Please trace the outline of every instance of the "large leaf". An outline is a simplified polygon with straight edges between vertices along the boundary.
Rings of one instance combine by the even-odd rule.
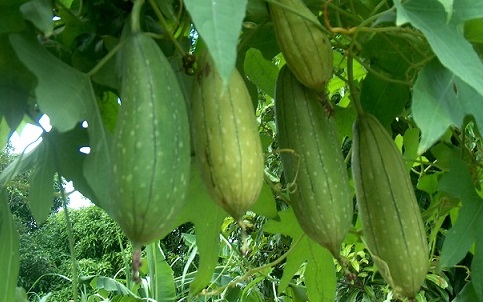
[[[474,288],[474,282],[470,282],[466,284],[462,290],[460,291],[452,302],[463,302],[474,301],[478,301],[478,297]],[[480,299],[481,302],[481,296],[479,299]]]
[[[61,133],[57,131],[53,130],[43,136],[45,141],[51,143],[52,155],[55,159],[56,171],[68,181],[72,181],[75,188],[94,203],[99,204],[99,202],[83,172],[79,167],[83,166],[88,156],[80,151],[81,148],[88,145],[89,139],[87,130],[80,126],[79,126],[70,131]]]
[[[176,300],[176,293],[174,275],[173,271],[167,262],[165,257],[158,243],[150,243],[147,248],[147,252],[149,268],[150,282],[150,289],[153,297],[155,298],[157,302],[170,302]]]
[[[361,103],[364,110],[376,116],[384,127],[388,128],[396,116],[402,112],[409,99],[409,86],[406,86],[385,81],[369,73],[362,82],[361,97]]]
[[[50,213],[50,209],[52,208],[53,200],[53,189],[55,169],[55,158],[52,152],[50,144],[43,142],[39,148],[39,156],[35,167],[30,176],[29,182],[30,186],[29,195],[29,204],[32,215],[38,224],[44,223]]]
[[[302,230],[297,221],[292,208],[290,208],[279,213],[280,221],[269,220],[264,227],[264,231],[274,234],[280,233],[284,235],[289,236],[293,239],[292,244],[298,244],[294,247],[291,247],[291,251],[287,258],[284,268],[283,276],[280,281],[279,291],[284,291],[291,281],[294,274],[299,270],[301,265],[307,261],[307,265],[305,271],[305,282],[310,301],[319,301],[323,302],[334,301],[336,288],[336,280],[335,267],[332,255],[325,249],[304,235]],[[303,237],[298,243],[296,242],[302,235]]]
[[[139,298],[136,294],[131,291],[124,285],[118,281],[114,279],[108,277],[100,276],[93,276],[89,277],[85,277],[86,281],[90,281],[89,283],[92,288],[97,290],[102,289],[109,292],[113,292],[121,295],[125,295],[134,299],[131,301],[138,301],[137,299]]]
[[[18,32],[22,30],[26,27],[26,23],[20,11],[19,6],[26,0],[3,0],[0,4],[0,34],[15,32]]]
[[[459,212],[458,218],[451,229],[447,233],[443,246],[439,263],[441,267],[452,267],[462,260],[471,247],[475,240],[478,233],[478,228],[483,222],[483,201],[478,195],[473,185],[471,176],[464,162],[459,158],[456,155],[451,162],[450,171],[444,174],[440,179],[439,186],[440,190],[460,199],[463,205]]]
[[[0,301],[5,302],[15,301],[17,279],[19,271],[19,237],[14,220],[13,219],[8,204],[7,197],[3,189],[0,193],[0,267],[2,268],[0,271]]]
[[[160,237],[164,237],[174,228],[187,222],[191,222],[195,225],[196,241],[198,248],[200,260],[196,276],[190,286],[190,296],[192,297],[203,289],[210,281],[218,261],[219,247],[219,237],[222,223],[227,214],[223,209],[214,203],[205,188],[201,178],[199,170],[195,164],[191,164],[191,175],[189,188],[187,196],[187,204],[183,208],[176,221],[174,221],[171,227],[166,229],[166,233]]]
[[[196,241],[199,254],[199,261],[198,270],[194,279],[190,286],[190,297],[196,295],[210,283],[218,261],[221,226],[228,214],[212,200],[201,178],[199,169],[194,162],[191,166],[191,174],[186,206],[182,210],[175,221],[173,221],[171,227],[166,228],[166,232],[160,237],[165,237],[169,232],[178,226],[191,221],[195,225]],[[265,185],[263,188],[259,198],[251,210],[276,218],[275,201],[269,187]]]
[[[396,0],[394,3],[397,9],[397,24],[401,25],[409,22],[423,33],[430,44],[434,52],[438,57],[442,64],[449,69],[480,94],[483,95],[483,64],[472,46],[464,37],[458,27],[465,21],[483,16],[483,2],[470,0],[455,0],[453,4],[453,13],[450,21],[448,23],[448,16],[444,6],[436,0],[429,0],[423,1],[415,0],[405,1],[403,5],[402,0]]]
[[[249,210],[259,215],[264,216],[268,218],[274,219],[278,219],[278,214],[276,205],[273,193],[269,185],[265,183],[262,187],[260,194],[257,201]]]
[[[41,110],[49,116],[51,125],[55,128],[62,132],[70,130],[76,125],[84,120],[87,115],[89,103],[88,100],[93,97],[90,81],[84,74],[62,62],[51,54],[37,43],[37,41],[30,37],[26,37],[18,34],[10,35],[10,40],[17,54],[22,62],[37,76],[38,84],[36,91],[37,102]]]
[[[110,178],[111,164],[111,159],[109,150],[110,146],[111,136],[104,125],[97,103],[93,88],[89,77],[64,63],[46,50],[33,38],[17,34],[10,36],[10,40],[21,61],[37,76],[38,84],[36,91],[37,101],[42,111],[49,116],[52,126],[60,132],[64,132],[72,129],[85,119],[88,123],[88,128],[90,143],[90,152],[84,163],[84,174],[98,201],[98,205],[105,209],[109,209],[109,189],[108,182]]]
[[[45,36],[50,36],[52,33],[54,28],[53,17],[53,13],[52,2],[48,0],[31,0],[19,6],[22,13],[25,19],[30,21],[39,29],[43,32]]]
[[[466,115],[473,115],[479,129],[483,129],[483,114],[480,109],[483,102],[483,96],[453,73],[449,70],[445,68],[437,61],[433,61],[426,66],[420,73],[413,89],[413,101],[412,108],[415,121],[422,132],[422,136],[419,148],[417,153],[422,153],[440,138],[450,126],[462,127]]]
[[[1,142],[1,148],[6,140],[10,135],[18,126],[21,122],[25,112],[28,110],[28,98],[35,85],[35,77],[24,65],[18,58],[13,49],[7,35],[1,34],[0,37],[0,119],[2,115],[10,128],[3,128],[0,130]]]
[[[67,132],[60,133],[54,129],[50,132],[42,134],[43,140],[37,147],[27,154],[23,154],[18,157],[4,169],[0,175],[0,184],[5,184],[17,175],[33,168],[30,178],[29,204],[32,214],[37,223],[42,223],[47,217],[51,210],[53,199],[53,182],[54,174],[58,173],[69,181],[71,180],[78,191],[95,203],[97,202],[96,197],[79,167],[83,165],[86,155],[78,150],[87,144],[88,140],[86,129],[79,126]]]
[[[278,68],[270,61],[265,59],[260,51],[256,49],[252,48],[247,51],[245,56],[244,67],[244,71],[247,77],[260,89],[274,99],[275,84],[278,72]]]
[[[476,247],[473,258],[471,264],[471,273],[473,284],[474,289],[479,301],[483,301],[483,236],[481,236],[483,229],[483,219],[480,218],[477,226],[476,227],[476,233],[478,234],[476,237]],[[480,216],[483,211],[480,210]]]
[[[21,154],[4,169],[0,174],[0,184],[3,186],[11,180],[16,176],[30,169],[34,166],[37,161],[38,151],[38,147],[27,154]]]
[[[397,79],[403,81],[407,81],[412,75],[407,73],[410,69],[414,68],[411,64],[411,62],[418,63],[425,58],[423,56],[424,53],[420,46],[416,43],[408,43],[408,38],[399,36],[389,35],[385,33],[379,33],[368,40],[363,45],[362,54],[364,58],[367,58],[366,64],[370,62],[371,68],[377,70],[383,75],[391,79]]]
[[[483,43],[483,18],[479,18],[481,19],[468,20],[470,21],[465,22],[464,30],[465,38],[469,40],[470,42],[475,43]]]
[[[438,0],[443,6],[445,11],[447,14],[447,20],[448,22],[451,18],[453,13],[453,0]]]
[[[242,65],[238,65],[240,72],[245,59],[244,56],[251,47],[260,51],[265,59],[272,60],[280,51],[276,39],[274,32],[273,25],[264,23],[257,26],[244,28],[243,32],[240,37],[239,49],[238,50],[239,57],[237,58],[238,64],[242,63]],[[263,5],[267,6],[265,3]]]
[[[235,66],[236,58],[236,49],[248,0],[226,1],[204,0],[185,0],[184,3],[192,18],[197,30],[205,42],[222,79],[226,83]]]

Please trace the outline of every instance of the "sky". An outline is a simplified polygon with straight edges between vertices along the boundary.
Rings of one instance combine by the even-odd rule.
[[[15,153],[21,153],[27,147],[26,153],[30,151],[41,142],[41,137],[42,132],[41,128],[31,124],[26,124],[20,134],[16,132],[11,136],[10,141],[12,143]],[[70,202],[69,204],[69,208],[73,208],[75,209],[88,206],[93,204],[81,194],[77,190],[75,192],[69,195]],[[42,127],[48,131],[51,129],[50,122],[47,116],[44,115],[40,120]],[[67,182],[65,188],[66,192],[72,192],[74,189],[72,182]]]

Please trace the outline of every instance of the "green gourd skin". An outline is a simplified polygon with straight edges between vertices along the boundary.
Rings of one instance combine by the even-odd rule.
[[[427,273],[428,267],[428,246],[423,222],[412,184],[406,169],[402,156],[394,142],[384,128],[374,116],[366,113],[357,118],[353,126],[353,135],[352,168],[360,217],[366,244],[378,268],[388,284],[398,293],[409,298],[414,298],[418,293]]]
[[[255,203],[262,188],[264,173],[264,159],[253,104],[243,79],[237,70],[234,70],[225,87],[209,56],[206,52],[199,60],[201,67],[194,84],[192,101],[193,135],[193,141],[197,159],[203,180],[212,198],[231,215],[237,220],[241,219],[245,212]]]
[[[308,236],[330,251],[336,258],[340,252],[340,246],[351,226],[353,209],[353,192],[349,185],[348,175],[335,125],[335,121],[325,109],[318,98],[317,94],[302,85],[285,65],[280,71],[277,80],[275,103],[275,117],[277,125],[279,146],[286,182],[295,181],[295,185],[290,194],[291,204],[301,227]],[[293,150],[298,156],[282,150]]]
[[[184,204],[189,179],[190,149],[190,137],[188,119],[185,101],[174,73],[168,61],[154,40],[143,33],[134,33],[129,37],[121,51],[121,86],[120,95],[121,103],[113,143],[113,165],[112,176],[113,200],[112,215],[130,240],[138,247],[159,238],[179,212]]]
[[[333,64],[333,57],[331,44],[327,36],[316,24],[320,24],[318,20],[306,6],[302,0],[276,0],[280,5],[274,4],[269,2],[269,6],[277,41],[283,55],[289,67],[299,81],[307,87],[320,92],[324,90],[328,81],[332,78]],[[302,17],[286,9],[285,6],[291,9],[306,17]]]

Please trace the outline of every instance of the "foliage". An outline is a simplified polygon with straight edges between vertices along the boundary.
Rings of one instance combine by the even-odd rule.
[[[0,3],[0,142],[4,145],[11,134],[24,123],[38,124],[39,116],[48,115],[54,129],[42,134],[42,143],[31,152],[18,157],[5,167],[9,159],[1,159],[0,264],[2,268],[0,301],[15,297],[18,270],[22,275],[17,284],[27,288],[43,269],[72,278],[59,286],[63,293],[76,301],[132,301],[149,298],[161,301],[187,300],[198,301],[259,301],[268,300],[291,301],[389,301],[397,298],[380,276],[364,243],[359,220],[355,211],[352,230],[341,248],[347,262],[336,264],[328,252],[304,236],[293,214],[287,192],[288,181],[281,167],[273,117],[274,89],[278,71],[285,61],[276,42],[267,2],[277,6],[277,0],[201,1],[150,0],[145,3],[140,17],[142,30],[149,33],[169,59],[188,103],[197,66],[190,58],[206,46],[225,83],[234,68],[239,70],[256,106],[260,133],[265,153],[265,183],[257,202],[244,218],[248,227],[245,235],[207,193],[196,168],[192,169],[186,205],[162,236],[172,241],[149,245],[144,251],[141,269],[143,284],[132,283],[127,269],[117,275],[119,267],[124,268],[129,249],[119,230],[105,216],[116,203],[110,197],[111,137],[116,126],[120,81],[116,56],[126,43],[125,25],[129,23],[132,1],[34,0],[10,0]],[[482,200],[482,114],[479,109],[483,100],[483,3],[470,0],[434,0],[420,1],[304,0],[318,20],[317,24],[330,39],[334,58],[333,75],[327,86],[331,114],[335,118],[342,147],[348,162],[352,138],[352,125],[357,114],[363,111],[373,114],[391,134],[405,159],[422,213],[431,254],[430,269],[417,301],[483,301]],[[63,214],[48,215],[60,205],[59,182],[61,178],[73,181],[75,187],[98,206],[72,215],[70,223]],[[40,294],[32,300],[45,300],[49,276],[33,288]],[[247,256],[239,252],[244,243],[249,248]],[[79,259],[78,264],[71,261],[72,253]],[[40,251],[47,251],[48,258],[40,257]]]

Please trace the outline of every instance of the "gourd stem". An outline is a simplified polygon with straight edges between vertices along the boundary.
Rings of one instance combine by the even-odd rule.
[[[183,48],[178,41],[174,36],[168,29],[168,25],[162,13],[154,0],[148,0],[156,15],[161,25],[164,29],[168,37],[174,45],[176,48],[181,54],[183,56],[187,55],[187,53]]]
[[[142,263],[141,262],[141,246],[137,244],[133,244],[132,264],[132,275],[131,279],[135,282],[138,283],[141,281],[139,273],[140,268]]]
[[[91,77],[92,76],[102,68],[111,58],[115,56],[121,47],[126,43],[126,39],[122,40],[118,43],[118,44],[114,46],[114,48],[109,51],[99,62],[99,63],[87,73],[87,76]]]
[[[137,33],[141,31],[140,22],[140,18],[141,8],[144,2],[144,0],[135,0],[134,3],[131,13],[131,32],[133,33]]]

